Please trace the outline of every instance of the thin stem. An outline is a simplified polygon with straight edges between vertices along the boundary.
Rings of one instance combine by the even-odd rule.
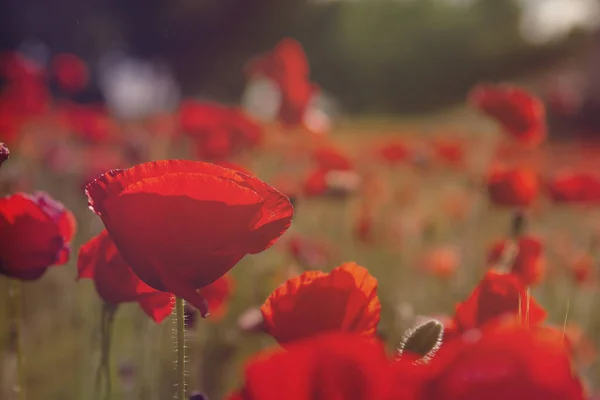
[[[111,395],[112,391],[111,367],[110,358],[111,342],[114,319],[116,311],[116,307],[112,305],[105,305],[106,311],[106,320],[104,340],[103,351],[104,355],[105,355],[103,368],[104,366],[105,384],[105,399],[109,399]]]
[[[101,350],[100,361],[97,369],[95,381],[95,398],[98,398],[101,392],[102,377],[103,371],[103,366],[105,354],[104,353],[104,344],[106,332],[106,317],[105,306],[103,303],[102,309],[100,315],[100,320]]]
[[[25,374],[23,354],[22,343],[22,307],[21,282],[14,279],[9,279],[9,296],[11,320],[11,347],[16,354],[17,362],[17,375],[14,390],[19,400],[26,400],[25,386],[24,382],[25,378]]]
[[[176,332],[177,346],[177,362],[176,366],[177,372],[177,400],[185,400],[185,377],[186,373],[185,368],[185,328],[184,301],[181,297],[176,297],[176,308],[176,324],[177,328]]]

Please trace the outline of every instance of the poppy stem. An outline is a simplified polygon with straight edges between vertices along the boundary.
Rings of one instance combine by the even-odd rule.
[[[185,400],[185,379],[186,375],[185,366],[185,323],[184,306],[185,302],[181,297],[176,297],[175,302],[176,321],[177,359],[176,365],[177,377],[177,400]]]
[[[105,399],[109,399],[111,395],[112,391],[112,387],[110,355],[112,334],[113,328],[114,319],[116,311],[116,306],[109,304],[105,304],[105,313],[106,323],[105,327],[103,348],[104,360],[103,366],[104,370],[105,380]]]
[[[26,397],[24,379],[25,381],[24,358],[23,360],[22,337],[22,307],[21,282],[14,279],[9,279],[9,291],[8,289],[10,308],[11,321],[10,330],[11,347],[16,355],[17,367],[17,372],[16,381],[14,387],[14,391],[18,400],[25,400]]]

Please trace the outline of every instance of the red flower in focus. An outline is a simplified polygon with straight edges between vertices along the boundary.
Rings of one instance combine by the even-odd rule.
[[[232,163],[227,161],[221,161],[215,164],[218,165],[224,168],[230,169],[248,175],[254,175],[247,169],[237,164]]]
[[[457,305],[455,312],[455,321],[458,327],[462,331],[480,327],[484,324],[497,318],[507,315],[519,316],[523,323],[532,326],[539,324],[546,318],[546,312],[535,300],[532,296],[528,296],[526,288],[519,276],[511,273],[505,274],[491,270],[487,272],[467,300]]]
[[[88,82],[89,76],[88,69],[85,63],[80,58],[73,54],[66,53],[55,56],[52,61],[52,68],[55,77],[61,89],[66,92],[74,93],[84,89]]]
[[[506,206],[510,207],[527,206],[531,205],[537,198],[539,193],[539,188],[538,177],[534,171],[524,168],[517,168],[513,169],[494,169],[488,178],[488,191],[491,202],[499,206]]]
[[[0,166],[9,158],[10,154],[10,152],[8,148],[5,144],[0,142]]]
[[[180,105],[180,124],[183,130],[196,141],[196,154],[202,159],[210,161],[220,161],[245,149],[255,147],[262,139],[262,128],[243,113],[242,109],[226,107],[218,104],[197,102],[189,100]]]
[[[216,321],[220,320],[226,315],[229,300],[235,288],[235,282],[233,278],[230,274],[226,274],[210,284],[198,290],[199,294],[206,300],[210,313],[210,318]]]
[[[41,277],[50,266],[64,264],[68,261],[70,252],[69,244],[76,231],[76,224],[73,215],[60,203],[54,200],[47,194],[43,192],[37,192],[32,195],[20,193],[11,196],[0,198],[0,273],[12,278],[24,280],[35,280]]]
[[[520,277],[526,286],[534,285],[540,282],[545,274],[546,266],[546,260],[543,253],[543,245],[540,239],[533,237],[526,236],[518,239],[517,244],[517,253],[510,271]],[[487,262],[490,267],[494,267],[502,258],[506,246],[508,242],[503,240],[495,243],[492,245],[487,257]]]
[[[377,295],[377,280],[364,268],[354,263],[345,263],[328,273],[317,271],[309,271],[287,281],[273,292],[261,307],[267,333],[271,334],[281,345],[329,331],[350,332],[370,336],[375,334],[380,317],[381,305]]]
[[[477,108],[498,122],[506,132],[523,144],[535,146],[543,142],[546,137],[546,117],[544,105],[538,98],[520,88],[514,86],[504,85],[480,84],[475,87],[469,95],[470,102]]]
[[[551,200],[557,203],[569,203],[592,204],[596,204],[600,202],[600,177],[594,174],[586,172],[580,172],[576,173],[563,173],[555,176],[546,183],[546,188]]]
[[[273,50],[249,62],[245,70],[250,77],[263,76],[275,82],[281,91],[281,103],[279,113],[279,121],[288,126],[302,125],[310,100],[319,90],[318,86],[311,83],[309,79],[309,66],[304,52],[300,43],[290,38],[286,38],[279,42]]]
[[[418,398],[422,400],[467,400],[484,399],[495,400],[516,399],[583,400],[584,396],[581,382],[573,373],[569,352],[560,331],[549,328],[527,328],[514,323],[503,326],[496,325],[484,329],[477,334],[469,335],[445,344],[428,366],[428,377],[423,380]]]
[[[316,399],[339,400],[381,400],[390,398],[392,381],[390,364],[385,355],[383,347],[377,340],[356,335],[332,333],[294,343],[285,351],[281,350],[262,353],[250,361],[245,370],[245,387],[232,399],[255,400],[309,400]],[[413,397],[402,397],[407,400]]]
[[[113,305],[128,302],[138,302],[146,314],[158,323],[162,322],[171,312],[174,304],[173,297],[170,293],[158,291],[152,288],[139,279],[121,256],[106,230],[100,233],[81,247],[77,264],[78,272],[78,279],[88,278],[93,280],[98,294],[104,302]]]
[[[205,315],[208,311],[204,299],[197,291],[222,276],[247,254],[256,254],[271,246],[290,226],[294,210],[287,198],[257,178],[207,163],[178,160],[166,160],[141,164],[129,169],[109,171],[86,186],[90,206],[101,218],[120,253],[140,279],[155,289],[170,292],[188,301]]]

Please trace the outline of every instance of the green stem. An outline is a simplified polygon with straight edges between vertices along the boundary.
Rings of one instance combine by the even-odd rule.
[[[177,350],[177,362],[176,366],[177,370],[177,400],[185,400],[185,377],[186,373],[185,368],[185,324],[184,305],[184,301],[182,298],[176,297],[175,312],[176,310],[176,322],[177,330],[176,328]]]
[[[106,304],[106,321],[104,339],[103,352],[105,355],[104,363],[105,387],[105,399],[109,399],[111,397],[112,391],[111,367],[110,358],[111,342],[113,326],[116,309],[115,305],[110,305]]]
[[[20,281],[13,279],[9,279],[9,297],[11,321],[11,347],[16,354],[17,362],[17,378],[14,386],[14,390],[19,400],[26,400],[25,386],[24,382],[25,378],[25,374],[23,354],[22,343],[22,308],[21,285]]]

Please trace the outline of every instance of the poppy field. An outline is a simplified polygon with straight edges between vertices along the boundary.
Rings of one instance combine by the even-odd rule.
[[[401,121],[333,120],[314,104],[321,88],[312,78],[304,50],[297,41],[285,37],[274,48],[249,60],[242,72],[249,83],[267,80],[279,93],[272,119],[254,114],[243,106],[184,97],[173,111],[126,119],[113,114],[104,104],[79,104],[68,97],[86,87],[91,75],[85,63],[74,54],[58,54],[45,69],[18,52],[1,55],[0,72],[5,83],[0,94],[0,205],[0,398],[20,400],[165,399],[290,400],[593,399],[600,395],[600,370],[595,353],[600,341],[598,260],[600,241],[600,147],[592,142],[551,140],[545,102],[530,90],[508,82],[482,82],[472,88],[460,109],[435,117]]]

